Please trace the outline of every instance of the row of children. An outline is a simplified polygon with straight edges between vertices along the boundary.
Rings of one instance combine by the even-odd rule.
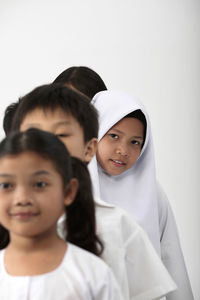
[[[192,300],[193,298],[186,270],[173,215],[168,201],[156,180],[152,138],[149,119],[144,107],[137,99],[125,93],[113,91],[108,91],[104,83],[97,73],[87,67],[71,67],[58,76],[53,84],[38,87],[6,108],[3,127],[7,136],[0,144],[0,249],[0,294],[2,300],[77,299],[126,299],[150,300],[155,299],[180,300]],[[93,186],[93,194],[88,169],[81,161],[88,164]]]

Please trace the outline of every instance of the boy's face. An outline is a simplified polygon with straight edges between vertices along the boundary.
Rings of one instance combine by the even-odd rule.
[[[97,153],[97,161],[106,172],[110,175],[119,175],[133,166],[137,160],[139,156],[141,151],[144,138],[144,127],[143,123],[139,120],[135,118],[123,118],[110,129],[103,137],[98,144]]]
[[[48,109],[44,111],[44,110],[40,108],[36,108],[36,109],[27,114],[22,122],[20,126],[20,131],[24,131],[30,128],[37,128],[54,134],[59,137],[62,142],[64,143],[68,150],[71,155],[80,159],[85,162],[89,162],[95,153],[96,152],[97,140],[98,139],[94,138],[88,142],[85,143],[83,130],[78,122],[72,115],[65,112],[60,108],[53,110]]]

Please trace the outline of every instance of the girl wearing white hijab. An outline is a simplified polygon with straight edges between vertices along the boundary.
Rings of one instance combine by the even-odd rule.
[[[192,300],[193,297],[181,249],[175,221],[168,200],[163,192],[156,179],[154,154],[150,123],[148,116],[142,103],[135,98],[123,92],[111,91],[103,91],[94,96],[92,103],[99,112],[99,143],[96,157],[93,158],[89,165],[95,195],[108,203],[113,204],[122,208],[129,212],[133,217],[144,229],[147,233],[154,247],[177,285],[178,290],[171,293],[167,296],[167,300]]]

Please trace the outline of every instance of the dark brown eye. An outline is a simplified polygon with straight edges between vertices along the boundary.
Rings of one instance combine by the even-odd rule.
[[[47,186],[48,184],[46,182],[42,181],[39,181],[35,183],[34,186],[38,188],[43,188]]]
[[[110,133],[109,136],[114,139],[118,139],[118,135],[114,134],[115,133]]]
[[[70,136],[67,134],[62,133],[60,134],[56,134],[56,136],[61,138]]]
[[[140,145],[140,142],[135,140],[131,141],[131,143],[135,145]]]
[[[0,185],[0,189],[11,189],[12,188],[12,184],[7,182],[2,183]]]

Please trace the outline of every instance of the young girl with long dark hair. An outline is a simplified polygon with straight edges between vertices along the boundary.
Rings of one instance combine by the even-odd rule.
[[[0,278],[0,290],[1,300],[47,300],[96,299],[100,300],[121,299],[121,295],[112,272],[102,260],[96,256],[101,253],[101,243],[96,235],[93,198],[87,195],[88,188],[87,169],[78,159],[72,161],[65,146],[55,135],[35,129],[31,129],[21,133],[14,133],[10,135],[0,143],[0,218],[1,222],[0,233]],[[57,221],[66,211],[66,241],[59,237],[57,230]]]

